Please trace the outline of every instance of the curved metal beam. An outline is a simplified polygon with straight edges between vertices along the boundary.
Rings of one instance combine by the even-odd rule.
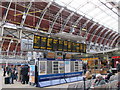
[[[47,10],[50,6],[52,3],[53,2],[49,2],[45,8],[42,13],[43,14],[39,16],[40,18],[36,25],[35,30],[37,31],[39,28],[41,23],[44,16],[47,11]]]
[[[102,25],[99,26],[95,29],[97,30],[94,30],[93,36],[90,40],[90,42],[93,40],[94,36],[99,29],[100,29]]]
[[[5,22],[7,18],[10,7],[12,3],[12,0],[11,0],[7,9],[6,13],[3,17],[2,24],[1,24],[2,26]]]
[[[113,45],[118,38],[120,37],[119,34],[118,34],[112,42],[113,43],[109,46],[113,46]]]
[[[20,26],[22,29],[24,24],[29,11],[32,5],[32,0],[31,0],[28,6],[27,10],[25,10],[23,14],[22,19]]]
[[[60,14],[64,9],[63,7],[62,7],[55,16],[55,17],[51,25],[50,26],[48,33],[52,34],[51,33],[53,28],[55,24],[55,23],[57,20]]]
[[[111,39],[109,38],[113,36],[112,35],[114,34],[114,32],[110,32],[112,33],[108,35],[107,39]],[[107,41],[108,40],[104,41],[103,45],[105,45]]]
[[[64,22],[60,30],[60,33],[64,31],[62,30],[64,30],[66,25],[70,19],[74,14],[74,12],[71,12],[71,13],[68,17]]]

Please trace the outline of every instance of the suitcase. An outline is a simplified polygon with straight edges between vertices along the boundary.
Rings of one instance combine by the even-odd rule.
[[[10,84],[10,77],[5,77],[5,84]]]

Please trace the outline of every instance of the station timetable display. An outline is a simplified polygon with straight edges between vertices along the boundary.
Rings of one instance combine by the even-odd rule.
[[[61,40],[49,37],[42,36],[34,35],[34,39],[33,46],[34,49],[41,49],[46,50],[57,51],[72,52],[77,52],[86,53],[86,44],[74,42],[71,41]]]

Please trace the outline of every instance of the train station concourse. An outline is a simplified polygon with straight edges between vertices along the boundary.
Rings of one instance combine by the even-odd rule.
[[[4,90],[9,89],[44,89],[52,90],[54,89],[63,90],[120,90],[120,4],[119,0],[1,0],[0,3],[0,89]]]

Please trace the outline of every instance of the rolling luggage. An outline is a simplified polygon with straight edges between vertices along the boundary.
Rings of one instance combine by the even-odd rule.
[[[10,84],[10,77],[5,77],[5,84]]]

